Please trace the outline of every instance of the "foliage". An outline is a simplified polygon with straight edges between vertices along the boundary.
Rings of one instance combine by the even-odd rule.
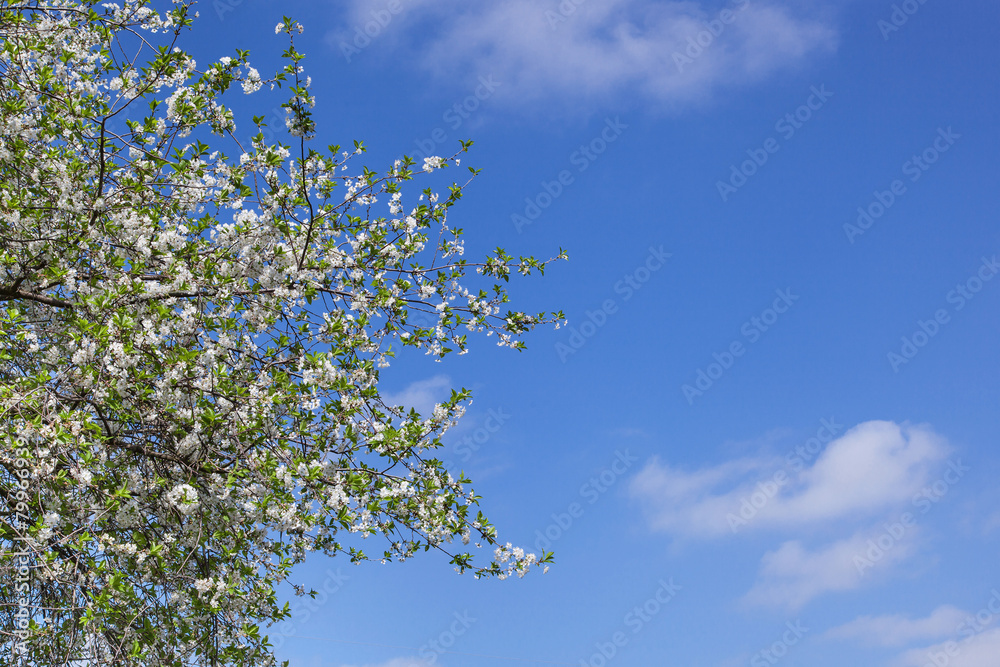
[[[311,550],[360,562],[369,559],[358,538],[384,536],[383,563],[431,549],[447,552],[457,570],[502,578],[551,560],[499,542],[466,478],[454,479],[432,453],[470,400],[463,389],[425,416],[383,402],[378,377],[399,348],[441,357],[465,353],[469,331],[495,335],[499,344],[520,349],[522,333],[563,316],[504,311],[510,274],[542,273],[548,262],[498,251],[477,263],[463,260],[462,230],[448,227],[447,214],[469,183],[451,185],[443,198],[426,188],[408,211],[402,199],[411,182],[460,163],[459,155],[396,162],[382,174],[354,164],[365,147],[315,149],[314,98],[294,41],[302,26],[287,17],[276,29],[289,42],[284,69],[263,80],[243,50],[201,69],[178,43],[197,15],[184,1],[159,14],[144,0],[115,5],[88,0],[0,0],[0,303],[0,516],[0,650],[25,651],[30,665],[273,665],[265,627],[290,615],[277,601],[276,588]],[[245,146],[236,136],[235,114],[222,99],[266,87],[288,90],[287,124],[293,145],[267,144],[261,131]],[[486,565],[450,547],[458,541],[496,548]],[[29,583],[20,589],[19,552],[30,566]]]

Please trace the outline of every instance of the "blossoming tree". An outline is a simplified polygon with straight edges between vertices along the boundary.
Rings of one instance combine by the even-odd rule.
[[[178,45],[197,14],[182,0],[161,14],[143,0],[101,5],[97,0],[0,0],[0,421],[0,649],[25,665],[273,665],[266,627],[289,616],[275,591],[310,550],[352,560],[405,560],[421,550],[443,551],[458,570],[503,578],[551,560],[500,542],[466,478],[455,479],[433,455],[442,434],[461,416],[470,394],[458,390],[426,416],[381,400],[378,377],[398,349],[439,357],[466,351],[468,333],[481,332],[507,347],[522,348],[521,333],[563,316],[505,311],[509,275],[542,272],[549,262],[497,252],[476,263],[463,259],[462,230],[449,227],[446,216],[468,183],[450,185],[446,196],[410,188],[429,171],[458,168],[460,155],[394,162],[383,174],[355,164],[364,147],[315,149],[314,99],[294,41],[302,26],[287,17],[276,29],[288,43],[285,68],[266,80],[251,66],[246,51],[201,68]],[[250,94],[265,86],[290,91],[285,106],[291,145],[266,142],[262,131],[247,143],[236,138],[236,112],[223,104],[237,87]],[[485,564],[455,544],[470,542],[493,549]],[[359,538],[384,538],[371,554]]]

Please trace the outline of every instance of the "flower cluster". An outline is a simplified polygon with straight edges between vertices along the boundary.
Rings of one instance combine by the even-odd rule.
[[[365,148],[313,150],[312,86],[293,43],[302,26],[288,17],[275,30],[290,39],[286,67],[265,80],[242,51],[202,68],[176,45],[197,14],[182,0],[161,15],[145,0],[104,4],[89,0],[28,0],[0,11],[0,128],[0,415],[0,507],[15,484],[29,492],[24,525],[0,521],[0,619],[13,618],[15,550],[29,549],[35,610],[28,643],[33,665],[274,665],[262,628],[288,617],[274,592],[311,550],[360,562],[404,560],[430,548],[447,554],[458,570],[504,578],[550,561],[507,544],[482,565],[452,544],[499,545],[467,478],[455,479],[432,454],[471,398],[459,390],[427,415],[383,401],[378,376],[396,355],[416,352],[440,358],[467,350],[469,332],[495,336],[500,345],[521,349],[521,334],[563,315],[510,311],[505,286],[511,274],[542,273],[551,260],[509,256],[501,249],[478,263],[465,259],[460,229],[449,226],[448,213],[472,178],[443,192],[413,191],[412,181],[459,164],[459,155],[396,162],[382,175],[357,163]],[[266,142],[261,132],[246,146],[235,138],[236,116],[221,100],[232,91],[252,94],[266,87],[284,86],[292,145]],[[383,542],[372,554],[369,537]]]

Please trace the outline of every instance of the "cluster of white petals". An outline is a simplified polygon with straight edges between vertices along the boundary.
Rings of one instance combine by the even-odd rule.
[[[287,18],[274,31],[290,41],[285,68],[265,80],[242,51],[202,68],[178,46],[196,13],[184,0],[159,13],[145,0],[100,4],[84,0],[29,0],[2,9],[0,60],[0,339],[0,489],[21,489],[28,501],[0,498],[0,514],[24,518],[0,525],[0,619],[15,613],[16,549],[30,551],[33,612],[31,664],[200,665],[219,655],[221,665],[274,665],[265,628],[289,616],[274,592],[310,550],[358,561],[402,561],[431,548],[448,553],[457,569],[481,576],[519,576],[550,558],[500,545],[489,563],[474,565],[472,553],[450,551],[453,544],[499,545],[465,478],[455,478],[434,455],[442,435],[462,416],[471,394],[463,389],[425,415],[381,399],[379,377],[398,355],[465,353],[470,332],[496,336],[500,345],[521,349],[521,335],[539,324],[563,320],[562,313],[528,315],[507,309],[506,283],[512,274],[542,273],[549,262],[497,252],[476,263],[465,259],[460,229],[450,227],[447,216],[469,182],[415,192],[410,182],[459,163],[458,156],[398,160],[382,175],[358,163],[365,147],[312,149],[314,99],[293,39],[302,26]],[[262,131],[248,144],[236,140],[237,119],[222,97],[285,83],[288,143],[265,141]],[[8,655],[13,637],[0,633],[0,654]]]

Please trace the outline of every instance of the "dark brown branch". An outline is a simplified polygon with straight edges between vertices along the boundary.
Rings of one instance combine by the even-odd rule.
[[[12,287],[10,288],[0,288],[0,301],[24,300],[33,301],[47,305],[60,308],[72,309],[76,306],[69,302],[51,297],[24,291]]]

